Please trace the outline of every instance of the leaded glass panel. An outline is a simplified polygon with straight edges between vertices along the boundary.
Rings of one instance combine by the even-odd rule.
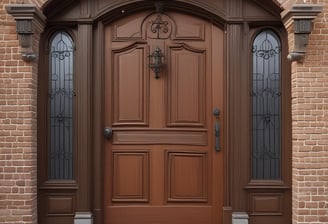
[[[50,54],[49,58],[50,62],[49,92],[50,124],[50,144],[48,170],[49,179],[73,179],[73,99],[74,95],[73,86],[73,78],[74,68],[73,64],[74,54],[74,46],[73,41],[69,34],[65,32],[59,32],[54,34],[50,42]]]
[[[252,81],[252,160],[252,175],[253,179],[275,180],[281,178],[281,93],[281,45],[278,36],[271,30],[264,30],[255,37],[252,50],[253,58]]]

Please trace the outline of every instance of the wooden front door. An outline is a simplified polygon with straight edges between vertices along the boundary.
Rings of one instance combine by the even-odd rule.
[[[223,31],[207,21],[187,15],[174,12],[162,13],[143,12],[131,15],[105,26],[105,93],[104,97],[105,109],[104,126],[113,129],[112,137],[105,140],[104,202],[105,224],[199,224],[222,223],[223,189],[223,154],[225,150],[223,142],[224,129],[223,78]],[[149,56],[157,47],[164,55],[164,65],[156,78],[155,73],[148,65],[150,60]],[[219,131],[220,141],[215,136],[215,126],[216,122],[220,123]],[[217,119],[212,113],[217,107],[222,113]]]

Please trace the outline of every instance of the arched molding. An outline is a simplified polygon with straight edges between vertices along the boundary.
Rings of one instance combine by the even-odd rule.
[[[280,14],[283,10],[277,1],[273,0],[251,0],[247,1],[237,0],[222,0],[218,1],[212,0],[173,0],[169,1],[157,0],[150,0],[146,1],[136,0],[118,0],[114,1],[96,0],[83,0],[79,1],[73,0],[62,1],[58,0],[50,0],[46,2],[42,8],[43,13],[47,17],[49,22],[60,20],[75,20],[92,22],[102,20],[113,21],[132,13],[145,10],[155,10],[155,5],[159,3],[163,5],[163,10],[178,11],[190,14],[210,20],[215,24],[223,26],[226,23],[237,23],[246,20],[253,20],[261,17],[261,19],[273,21],[280,20]],[[247,15],[245,12],[250,11],[255,12]]]
[[[211,21],[215,24],[220,27],[224,27],[225,21],[224,16],[222,12],[214,12],[205,7],[201,4],[197,4],[193,1],[188,2],[186,1],[144,1],[140,2],[134,1],[130,1],[126,4],[122,5],[110,5],[102,10],[96,16],[95,20],[103,20],[109,22],[119,19],[127,15],[127,14],[131,14],[137,12],[146,10],[150,10],[157,11],[157,5],[161,3],[161,11],[165,12],[166,11],[177,11],[182,12],[200,17]]]
[[[6,6],[7,12],[15,18],[18,35],[22,49],[22,56],[25,61],[31,61],[36,60],[37,56],[33,49],[32,42],[33,34],[42,32],[46,23],[50,23],[58,20],[81,23],[93,23],[101,20],[106,22],[110,22],[132,13],[144,10],[155,10],[157,4],[162,4],[163,11],[178,11],[195,15],[211,21],[218,26],[222,28],[228,23],[242,22],[246,18],[242,18],[243,10],[232,10],[230,9],[253,7],[252,10],[254,10],[258,7],[266,10],[268,14],[275,18],[281,13],[282,9],[276,1],[270,0],[261,1],[253,0],[246,2],[239,0],[228,1],[194,0],[182,0],[170,1],[152,0],[148,1],[134,0],[121,0],[113,1],[91,0],[80,0],[82,1],[70,0],[65,1],[57,0],[50,0],[45,2],[41,9],[32,4],[18,4]],[[69,19],[66,18],[67,14]]]

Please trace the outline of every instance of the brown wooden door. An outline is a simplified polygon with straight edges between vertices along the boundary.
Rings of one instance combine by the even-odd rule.
[[[223,154],[225,150],[222,142],[224,133],[223,122],[224,115],[223,94],[223,31],[206,21],[187,15],[176,13],[159,13],[143,12],[126,17],[105,27],[105,109],[105,127],[111,127],[113,131],[112,139],[105,140],[105,162],[104,211],[106,224],[181,224],[185,223],[192,224],[222,223],[223,189]],[[160,77],[156,79],[154,73],[148,66],[149,56],[158,46],[165,55],[165,67],[160,73]],[[215,108],[219,108],[221,112],[221,152],[215,151],[214,125],[216,120],[212,113]]]

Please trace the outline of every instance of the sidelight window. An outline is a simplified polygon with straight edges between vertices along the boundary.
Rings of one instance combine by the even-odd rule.
[[[49,96],[48,100],[49,104],[49,124],[50,128],[49,133],[48,170],[48,179],[73,179],[73,101],[74,93],[73,88],[74,68],[73,64],[74,60],[74,44],[72,39],[68,33],[64,32],[57,32],[52,37],[50,42],[49,63],[50,61],[49,72]]]
[[[281,178],[281,93],[281,43],[279,38],[273,31],[268,29],[259,33],[254,40],[252,50],[253,61],[252,70],[252,89],[251,93],[252,105],[252,163],[252,179],[271,180],[276,180]]]

